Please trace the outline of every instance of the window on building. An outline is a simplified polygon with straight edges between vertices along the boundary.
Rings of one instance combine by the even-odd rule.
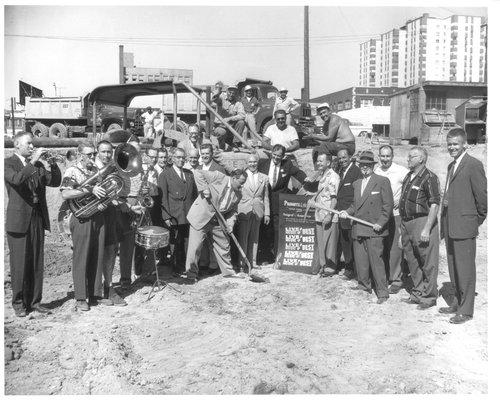
[[[351,101],[347,101],[347,99],[344,103],[344,108],[345,110],[350,109],[352,108],[351,103]]]
[[[338,109],[339,111],[343,110],[343,104],[344,103],[340,102],[338,104]]]
[[[360,107],[369,107],[373,105],[373,99],[361,99],[360,103]]]
[[[446,97],[444,92],[428,92],[426,96],[426,110],[434,109],[441,110],[446,110]]]

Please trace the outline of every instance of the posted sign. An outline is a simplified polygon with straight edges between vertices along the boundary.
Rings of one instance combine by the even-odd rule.
[[[301,272],[311,274],[316,273],[317,269],[317,255],[315,249],[315,222],[314,217],[315,209],[311,208],[308,213],[304,222],[304,216],[307,206],[308,196],[288,194],[279,194],[279,207],[280,219],[279,226],[278,255],[277,260],[279,269]]]

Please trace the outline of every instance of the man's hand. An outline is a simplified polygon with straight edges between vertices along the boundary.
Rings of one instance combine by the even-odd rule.
[[[374,224],[373,229],[376,233],[378,233],[382,231],[382,227],[378,224]]]
[[[105,189],[98,185],[97,185],[92,189],[92,193],[99,199],[103,198],[106,196],[106,192]]]
[[[430,229],[424,227],[421,233],[420,238],[420,242],[424,243],[428,243],[430,239]]]
[[[270,217],[268,216],[264,216],[264,224],[267,225],[270,223]]]
[[[138,204],[131,206],[130,209],[133,212],[138,215],[142,214],[144,211],[144,207],[143,207],[139,204]]]
[[[338,223],[338,215],[336,214],[335,213],[332,219],[333,224],[334,223]]]
[[[348,215],[347,211],[343,210],[341,211],[340,212],[339,217],[345,219],[347,219],[349,217],[349,213]]]
[[[315,202],[314,198],[310,198],[312,199],[308,199],[307,203],[306,208],[315,207]]]
[[[31,163],[33,164],[38,161],[44,152],[46,152],[46,149],[41,147],[35,149],[31,156]]]
[[[209,189],[206,189],[202,191],[204,198],[206,198],[208,200],[212,199],[211,198],[211,193]]]
[[[227,224],[227,232],[229,235],[232,234],[233,230],[233,225]]]
[[[98,206],[97,206],[99,211],[102,211],[106,209],[107,207],[106,205],[102,204],[98,204]]]
[[[165,224],[169,229],[172,225],[171,219],[165,219],[167,220],[163,220],[165,221]]]
[[[323,228],[325,228],[332,224],[332,214],[327,214],[324,218],[322,222],[322,224]]]

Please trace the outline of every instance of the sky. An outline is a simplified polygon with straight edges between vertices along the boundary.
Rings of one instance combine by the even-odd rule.
[[[18,96],[18,79],[43,89],[45,96],[55,96],[54,83],[60,96],[81,96],[97,86],[118,83],[118,46],[123,43],[125,52],[133,52],[136,67],[184,68],[194,70],[194,84],[212,84],[219,79],[227,84],[248,77],[271,80],[278,86],[286,86],[293,97],[299,97],[304,80],[303,65],[303,6],[210,7],[186,6],[19,6],[6,5],[4,9],[4,100]],[[388,30],[402,26],[407,20],[426,13],[441,18],[454,14],[488,16],[487,7],[466,8],[450,6],[449,2],[443,7],[381,7],[309,6],[310,44],[310,96],[314,97],[357,85],[359,64],[359,44]]]

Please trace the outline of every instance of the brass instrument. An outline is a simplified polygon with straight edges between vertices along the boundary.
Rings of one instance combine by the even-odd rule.
[[[116,148],[114,153],[113,162],[104,167],[81,183],[77,188],[79,189],[86,188],[99,184],[106,192],[105,197],[99,198],[91,193],[79,198],[69,200],[68,204],[71,211],[77,218],[87,218],[106,208],[111,201],[117,198],[119,193],[124,186],[124,182],[117,172],[128,174],[132,174],[142,169],[142,164],[139,152],[131,145],[127,143],[122,143]]]
[[[48,151],[47,151],[43,153],[40,158],[50,163],[56,162],[57,163],[63,163],[66,161],[66,157],[54,152]]]
[[[153,208],[153,200],[150,194],[151,186],[148,180],[150,172],[154,169],[154,164],[155,166],[154,160],[151,159],[148,167],[144,174],[143,178],[142,178],[138,194],[139,203],[142,207],[149,208]]]

